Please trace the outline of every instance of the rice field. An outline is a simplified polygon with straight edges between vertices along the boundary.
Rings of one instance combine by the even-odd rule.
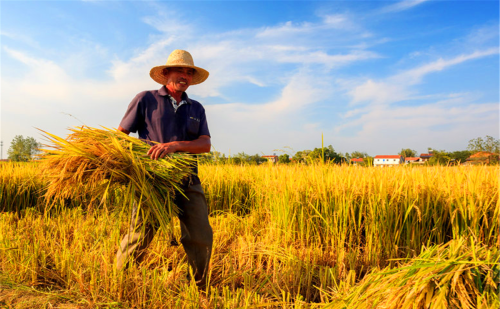
[[[199,173],[207,198],[214,235],[214,245],[208,287],[201,291],[185,277],[188,268],[183,248],[171,246],[167,233],[157,233],[144,262],[118,273],[112,265],[120,239],[127,229],[128,213],[112,207],[122,199],[124,193],[118,190],[99,198],[83,194],[76,198],[52,202],[56,205],[48,210],[44,191],[48,181],[36,163],[18,164],[0,163],[0,308],[405,308],[499,308],[499,258],[500,236],[499,166],[414,167],[380,168],[323,164],[239,166],[235,165],[201,165]],[[174,235],[180,236],[179,220],[174,220]]]

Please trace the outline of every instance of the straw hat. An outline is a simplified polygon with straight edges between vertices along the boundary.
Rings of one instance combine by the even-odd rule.
[[[164,68],[179,67],[184,67],[191,68],[195,70],[191,84],[192,85],[199,84],[205,81],[209,77],[209,72],[199,67],[194,66],[194,62],[192,57],[190,53],[186,51],[182,50],[174,50],[168,57],[166,65],[158,66],[152,68],[150,72],[151,78],[157,82],[163,85],[167,84],[167,80],[163,72]]]

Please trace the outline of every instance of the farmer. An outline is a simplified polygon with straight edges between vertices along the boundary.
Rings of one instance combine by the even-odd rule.
[[[191,54],[183,50],[175,50],[169,55],[166,65],[158,66],[151,69],[150,74],[152,79],[163,85],[159,90],[145,91],[138,94],[131,102],[117,130],[127,133],[138,132],[139,138],[150,141],[159,142],[151,147],[147,154],[154,160],[165,157],[168,153],[181,152],[187,152],[195,154],[209,152],[211,148],[211,141],[204,108],[200,103],[189,98],[185,92],[189,86],[199,84],[205,81],[209,74],[206,70],[195,66]],[[180,209],[181,242],[184,248],[197,285],[204,287],[212,249],[213,235],[208,218],[208,211],[204,193],[195,166],[193,175],[183,183],[185,197],[178,193],[175,198],[175,203]],[[118,270],[125,268],[128,262],[132,259],[139,263],[144,258],[145,250],[153,239],[156,229],[148,224],[143,224],[143,216],[137,213],[139,208],[134,207],[129,233],[123,237],[116,258],[116,266]]]

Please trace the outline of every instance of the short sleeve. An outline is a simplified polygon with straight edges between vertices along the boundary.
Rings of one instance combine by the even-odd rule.
[[[130,103],[126,112],[123,118],[120,123],[120,126],[128,131],[135,133],[137,131],[144,119],[142,104],[141,105],[143,95],[141,93],[136,96]]]

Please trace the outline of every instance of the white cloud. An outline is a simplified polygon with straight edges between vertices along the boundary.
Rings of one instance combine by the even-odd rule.
[[[273,149],[296,143],[297,133],[313,130],[315,126],[309,123],[304,113],[320,102],[332,95],[332,90],[327,87],[328,82],[305,69],[292,76],[289,81],[283,89],[279,98],[263,104],[253,105],[238,103],[209,105],[205,107],[211,128],[215,148],[227,154],[233,144],[233,154],[235,149],[251,153],[258,149],[270,151]],[[258,143],[259,147],[255,147],[254,143]],[[224,146],[218,145],[220,143]]]
[[[473,46],[471,47],[477,48],[486,44],[493,44],[498,45],[499,33],[499,26],[498,21],[493,24],[489,23],[486,25],[478,27],[471,31],[464,39],[464,45]]]
[[[307,53],[293,54],[283,55],[275,60],[279,62],[297,63],[304,64],[321,64],[331,68],[343,65],[362,60],[374,59],[379,57],[376,53],[367,51],[352,51],[347,54],[328,54],[322,51],[310,51]]]
[[[351,105],[356,105],[363,102],[368,102],[379,105],[382,104],[389,104],[395,102],[401,101],[407,98],[409,93],[407,89],[399,84],[395,84],[381,81],[381,82],[374,81],[370,79],[364,83],[354,88],[348,93],[352,96]]]
[[[3,36],[16,41],[21,42],[31,47],[36,49],[40,49],[40,46],[38,42],[32,38],[26,35],[18,33],[1,30],[0,32],[0,36]]]
[[[294,24],[290,21],[289,21],[279,26],[266,27],[256,34],[256,37],[261,38],[265,38],[280,37],[292,35],[302,34],[312,32],[316,28],[313,24],[306,22],[307,23]]]
[[[428,0],[404,0],[393,4],[389,5],[381,9],[380,12],[385,13],[394,12],[398,12],[410,9],[425,2],[430,1]]]
[[[455,150],[465,149],[466,145],[460,148],[461,143],[465,143],[469,139],[477,137],[478,132],[498,132],[499,102],[477,104],[471,101],[467,95],[463,94],[457,97],[452,96],[448,99],[415,106],[392,106],[391,108],[379,107],[372,108],[357,119],[341,126],[336,126],[332,134],[337,136],[342,147],[351,151],[359,149],[365,145],[364,150],[373,155],[380,154],[395,154],[402,148],[409,147],[423,152],[429,147],[434,147],[438,149]],[[356,134],[347,138],[345,133],[355,129]],[[377,145],[373,145],[373,141],[377,141]]]
[[[152,67],[166,63],[167,51],[174,40],[173,36],[168,38],[156,41],[133,57],[127,61],[116,59],[112,61],[112,66],[108,71],[115,81],[123,81],[135,79],[139,76],[144,76],[146,71],[148,73]]]
[[[447,68],[467,61],[476,59],[497,54],[499,53],[499,48],[489,48],[489,49],[480,51],[476,51],[472,53],[468,54],[463,54],[450,59],[440,59],[413,69],[406,71],[393,77],[392,80],[396,81],[397,80],[410,85],[414,84],[419,83],[424,76],[430,73],[441,71]]]
[[[325,99],[331,91],[326,86],[327,82],[321,77],[316,76],[310,72],[303,70],[292,76],[281,92],[281,96],[277,99],[263,104],[252,105],[239,103],[211,105],[208,108],[221,114],[228,114],[237,122],[247,119],[253,122],[269,121],[288,117],[293,114],[307,108],[309,106]]]
[[[67,71],[58,64],[49,60],[30,56],[23,52],[4,47],[8,55],[27,66],[29,70],[27,74],[20,78],[2,78],[2,110],[11,114],[40,115],[52,115],[73,110],[88,110],[89,118],[85,120],[93,121],[92,117],[102,117],[91,110],[99,110],[104,114],[111,112],[113,103],[121,101],[127,103],[133,98],[135,87],[146,87],[147,80],[140,78],[117,81],[103,81],[88,79],[77,79],[72,73]],[[43,117],[36,122],[44,122]],[[148,85],[146,90],[152,86]]]
[[[469,61],[498,54],[498,48],[490,48],[446,59],[441,58],[380,80],[369,79],[357,84],[343,80],[344,86],[351,98],[351,108],[343,115],[345,123],[335,126],[332,132],[337,135],[343,141],[345,148],[356,144],[360,145],[375,140],[392,152],[399,151],[391,145],[407,145],[411,142],[422,150],[430,146],[449,150],[461,140],[474,137],[475,132],[498,132],[499,114],[499,102],[490,103],[478,102],[478,97],[468,93],[454,93],[447,95],[443,98],[437,99],[440,95],[419,95],[412,86],[420,83],[425,76],[431,73],[442,71],[450,67]],[[357,133],[348,139],[341,137],[346,133],[353,130]],[[442,145],[430,145],[431,141],[439,140],[443,138]],[[403,101],[407,102],[404,107],[397,104]],[[422,105],[421,101],[427,102]]]
[[[68,100],[69,90],[66,85],[66,81],[70,80],[69,76],[63,69],[54,62],[42,59],[37,59],[29,56],[24,53],[4,47],[4,50],[13,58],[21,62],[30,68],[30,72],[22,82],[9,84],[9,79],[4,79],[1,81],[7,85],[4,89],[4,93],[14,92],[16,88],[18,94],[22,93],[24,95],[32,93],[32,94],[36,94],[35,98],[51,98],[55,100]],[[13,95],[12,100],[22,102],[26,99],[21,96],[17,95],[18,96]],[[11,105],[16,108],[20,107],[12,101],[7,101],[10,103],[2,106],[7,108]]]
[[[346,16],[341,14],[334,14],[332,15],[328,15],[324,16],[324,22],[326,25],[330,25],[334,28],[342,29],[345,28],[350,28],[351,24]]]
[[[337,54],[333,54],[304,45],[282,42],[278,44],[273,40],[263,42],[251,35],[234,39],[226,39],[221,35],[221,41],[214,41],[210,38],[199,37],[197,45],[189,45],[190,52],[194,55],[195,63],[209,70],[210,76],[207,82],[190,91],[201,96],[221,96],[223,87],[234,83],[249,82],[262,87],[268,85],[277,85],[283,83],[283,73],[275,74],[281,70],[277,67],[281,64],[295,64],[298,68],[314,64],[320,66],[320,70],[328,70],[353,63],[379,57],[375,52],[361,50],[354,50]]]
[[[326,14],[321,12],[317,15],[322,19],[318,22],[302,22],[298,23],[290,21],[277,25],[264,27],[258,30],[255,34],[255,39],[259,42],[265,42],[268,44],[283,42],[291,45],[318,46],[328,46],[342,44],[347,41],[354,42],[374,36],[369,31],[365,30],[356,18],[350,14]],[[297,44],[289,44],[293,42]]]
[[[411,90],[411,86],[420,83],[424,77],[428,74],[441,71],[452,66],[468,61],[493,55],[500,53],[497,47],[488,49],[467,54],[463,54],[449,59],[439,59],[423,65],[413,68],[379,81],[369,79],[357,85],[351,85],[351,89],[348,92],[352,99],[349,105],[358,105],[361,103],[367,103],[378,105],[386,105],[410,99],[415,92]],[[352,112],[347,113],[352,116]]]
[[[161,13],[157,16],[146,17],[142,20],[146,23],[155,28],[159,31],[165,34],[175,36],[178,38],[182,35],[183,36],[189,36],[193,34],[193,30],[189,23],[185,21],[172,17],[175,16],[175,12],[168,13],[170,14]]]
[[[407,128],[422,129],[430,126],[446,124],[468,120],[476,119],[475,116],[479,114],[487,115],[494,110],[498,112],[499,107],[494,104],[488,103],[478,105],[473,103],[474,97],[466,93],[461,93],[457,94],[449,94],[443,99],[420,105],[416,104],[408,106],[373,106],[365,109],[365,113],[357,119],[345,125],[337,127],[341,129],[348,127],[356,127],[360,125],[366,124],[366,128],[386,131],[387,130],[397,130]]]

